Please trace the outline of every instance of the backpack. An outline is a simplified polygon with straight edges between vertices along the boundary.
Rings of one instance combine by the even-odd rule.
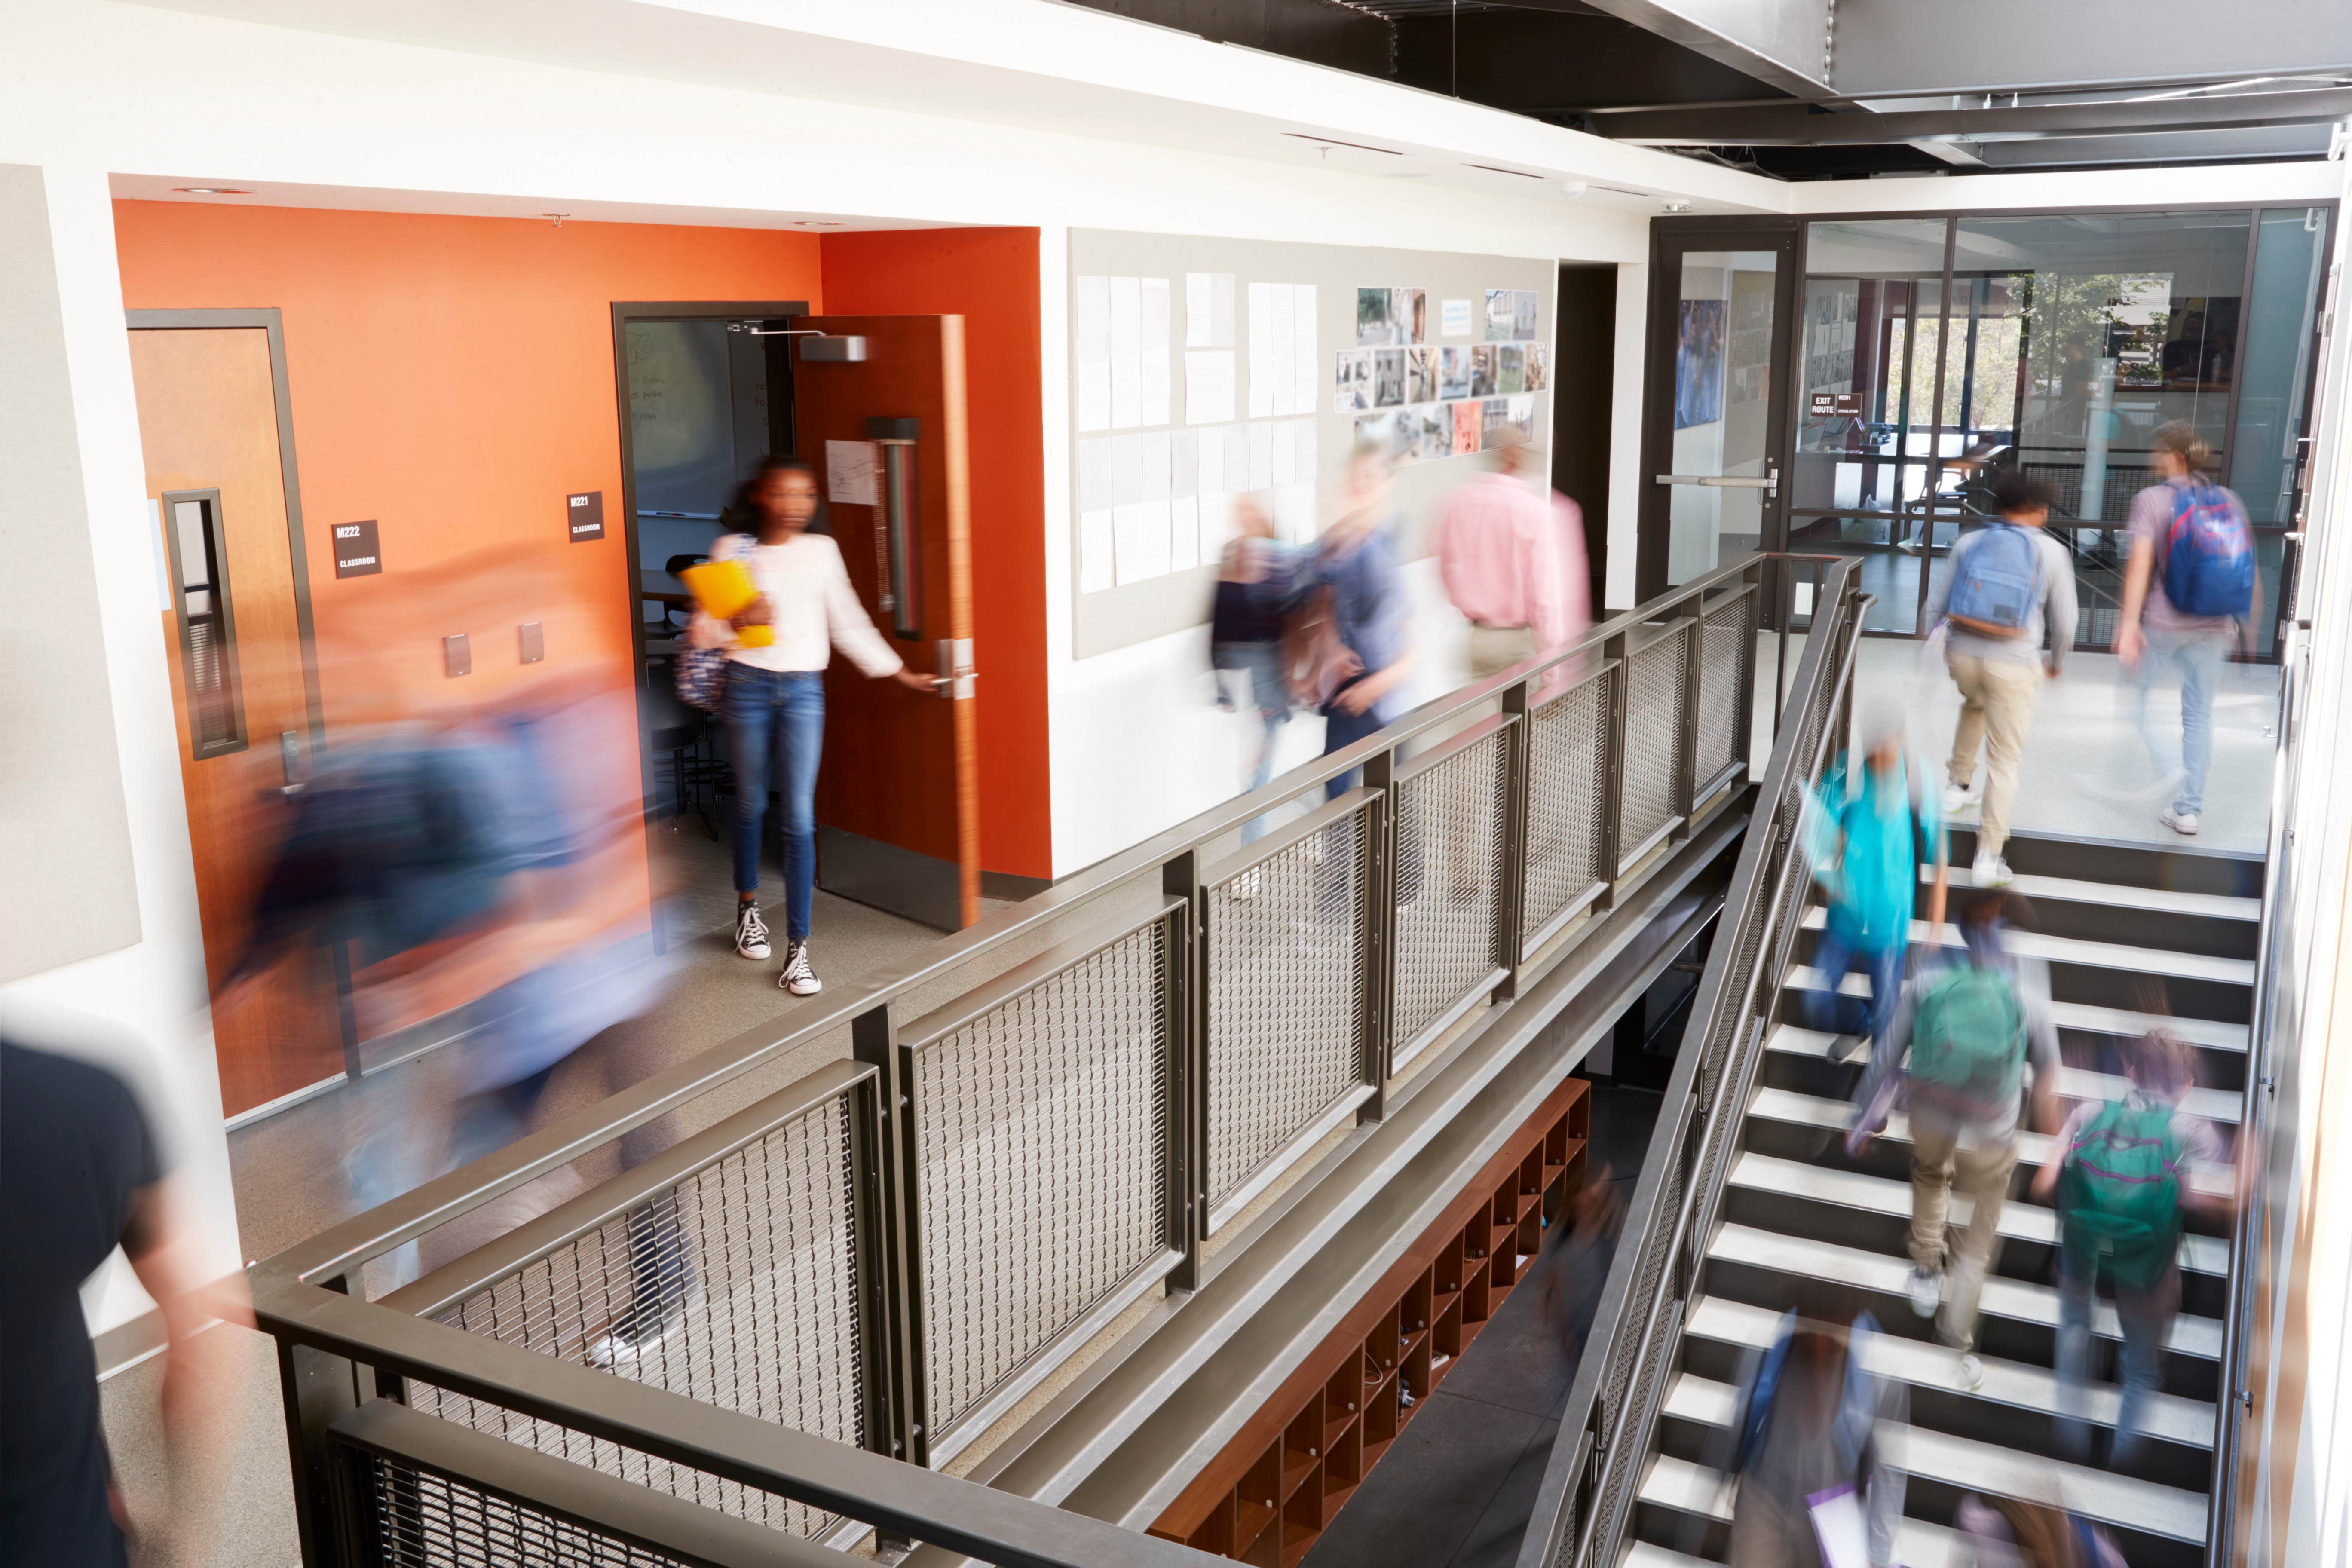
[[[2164,542],[2163,584],[2166,597],[2179,612],[2190,616],[2243,617],[2250,613],[2255,569],[2248,520],[2233,494],[2219,486],[2193,482],[2178,487],[2174,517]]]
[[[2137,1106],[2126,1102],[2106,1106],[2085,1125],[2063,1154],[2060,1201],[2066,1247],[2108,1258],[2117,1285],[2142,1289],[2155,1283],[2172,1264],[2181,1227],[2179,1170],[2183,1152],[2172,1129],[2174,1107],[2163,1104]]]
[[[2042,596],[2042,559],[2035,540],[2026,529],[1994,520],[1980,531],[1968,551],[1956,553],[1953,582],[1946,607],[1947,617],[1976,634],[2002,637],[2021,637]]]
[[[2003,971],[1966,961],[1948,969],[1930,984],[1917,1004],[1914,1017],[1909,1071],[1914,1080],[1927,1083],[1989,1110],[2015,1103],[2023,1075],[2025,1031],[2023,1014],[2011,977]]]

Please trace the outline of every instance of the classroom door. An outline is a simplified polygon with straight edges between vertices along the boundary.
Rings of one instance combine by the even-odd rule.
[[[827,333],[827,341],[798,336],[794,384],[800,451],[814,463],[848,572],[871,618],[912,668],[953,676],[947,697],[925,697],[894,682],[871,680],[840,658],[829,666],[825,752],[817,792],[820,883],[829,890],[946,930],[977,921],[980,874],[962,317],[950,316],[801,318],[793,326]],[[821,343],[847,337],[864,340],[863,360],[830,359]]]
[[[130,342],[148,494],[166,571],[161,631],[173,689],[224,1110],[232,1116],[343,1073],[346,1066],[338,994],[328,950],[311,945],[289,953],[255,984],[224,997],[223,983],[244,950],[259,891],[291,822],[290,787],[304,776],[319,731],[306,676],[305,586],[289,514],[269,329],[260,326],[132,329]]]

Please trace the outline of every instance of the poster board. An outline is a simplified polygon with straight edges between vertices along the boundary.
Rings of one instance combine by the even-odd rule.
[[[1490,421],[1519,424],[1548,448],[1557,266],[1553,261],[1461,253],[1073,229],[1069,260],[1070,508],[1074,658],[1088,658],[1205,623],[1234,499],[1255,498],[1285,541],[1306,543],[1326,522],[1358,440],[1382,444],[1395,464],[1400,557],[1424,555],[1428,522],[1446,494],[1482,468],[1475,451]]]

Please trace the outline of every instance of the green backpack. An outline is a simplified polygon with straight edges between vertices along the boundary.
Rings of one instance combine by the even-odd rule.
[[[2183,1151],[2172,1130],[2174,1109],[2165,1104],[2137,1108],[2121,1102],[2105,1107],[2085,1125],[2063,1155],[2060,1198],[2066,1247],[2088,1256],[2105,1256],[2118,1286],[2142,1289],[2155,1283],[2173,1262],[2181,1229],[2179,1170]]]
[[[1909,1070],[1915,1082],[1925,1082],[1990,1110],[2015,1106],[2023,1073],[2025,1036],[2023,1014],[2010,976],[1999,970],[1964,962],[1946,971],[1929,985],[1917,1005],[1914,1016]]]

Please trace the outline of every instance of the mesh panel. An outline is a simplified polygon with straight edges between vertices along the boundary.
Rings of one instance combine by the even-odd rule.
[[[623,1542],[580,1524],[433,1474],[371,1455],[367,1462],[378,1527],[379,1562],[386,1568],[497,1568],[523,1564],[559,1564],[573,1568],[658,1568],[682,1561]]]
[[[1675,776],[1682,721],[1684,660],[1690,626],[1685,622],[1671,634],[1632,655],[1622,792],[1620,846],[1629,854],[1677,816]]]
[[[1725,773],[1743,752],[1740,717],[1744,710],[1756,643],[1749,623],[1757,595],[1751,591],[1708,613],[1702,621],[1694,787],[1700,790]]]
[[[1532,936],[1601,879],[1603,779],[1609,713],[1622,667],[1615,667],[1533,710],[1530,739],[1528,837],[1523,890],[1523,930]]]
[[[1502,877],[1502,811],[1505,798],[1507,731],[1497,731],[1399,785],[1396,862],[1397,909],[1393,1041],[1402,1052],[1423,1028],[1467,993],[1487,982],[1496,963],[1496,920]]]
[[[440,1322],[853,1446],[865,1444],[850,1110],[845,1096],[769,1132],[621,1217],[586,1234],[440,1315]],[[412,1407],[700,1501],[725,1487],[724,1510],[800,1533],[814,1533],[831,1521],[812,1510],[618,1448],[487,1404],[419,1384],[412,1390]]]
[[[929,1416],[934,1433],[980,1403],[1029,1357],[1167,1246],[1169,925],[1159,920],[916,1052],[915,1074]]]
[[[1246,1179],[1292,1135],[1361,1081],[1367,806],[1209,889],[1209,1192],[1213,1206]]]

